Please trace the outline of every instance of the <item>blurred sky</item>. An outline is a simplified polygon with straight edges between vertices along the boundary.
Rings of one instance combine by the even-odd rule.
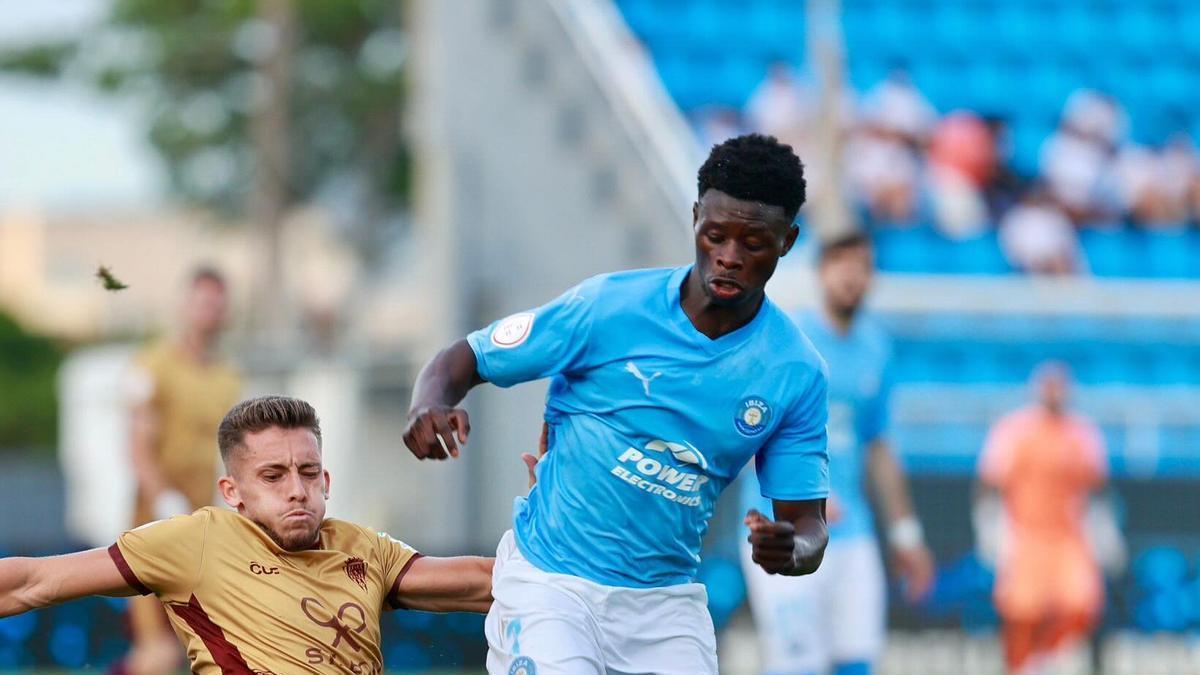
[[[86,85],[0,75],[0,209],[28,207],[73,208],[92,206],[124,207],[159,202],[163,186],[160,165],[145,137],[137,110],[128,102],[94,93]],[[28,44],[42,39],[69,36],[87,30],[103,17],[110,0],[0,0],[0,48]]]

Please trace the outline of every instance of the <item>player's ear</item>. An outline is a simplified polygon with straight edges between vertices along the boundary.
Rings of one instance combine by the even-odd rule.
[[[699,210],[700,206],[698,201],[693,203],[693,229],[698,224],[699,214]]]
[[[786,256],[790,251],[794,245],[798,237],[799,231],[799,226],[794,223],[789,226],[785,235],[781,256],[782,257]]]
[[[221,477],[218,481],[218,488],[226,504],[232,508],[237,509],[242,505],[243,501],[240,495],[235,479],[229,475]]]
[[[330,489],[331,481],[330,474],[328,470],[323,470],[323,477],[324,479],[323,492],[324,497],[327,501],[330,496]]]

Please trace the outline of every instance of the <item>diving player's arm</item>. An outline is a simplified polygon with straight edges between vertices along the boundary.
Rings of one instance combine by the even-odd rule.
[[[417,557],[396,583],[390,601],[392,607],[434,612],[455,612],[459,611],[485,613],[490,609],[492,602],[492,575],[494,558],[461,556],[444,558],[432,557]]]
[[[470,429],[469,417],[464,409],[456,407],[466,396],[470,389],[486,381],[478,374],[475,354],[465,339],[460,339],[439,353],[422,369],[415,382],[412,402],[408,415],[408,426],[403,436],[405,444],[418,459],[445,459],[449,456],[459,456],[459,444],[466,444]]]
[[[137,595],[137,591],[129,585],[107,550],[102,547],[91,550],[64,555],[40,558],[26,558],[16,557],[0,559],[0,618],[90,595],[102,595],[116,597]]]
[[[796,501],[772,500],[776,518],[773,522],[757,510],[752,510],[746,515],[745,523],[750,529],[749,541],[752,546],[752,560],[768,573],[789,576],[800,576],[814,573],[821,563],[828,541],[828,531],[825,519],[825,498],[812,500]]]
[[[870,482],[887,522],[887,535],[895,567],[905,582],[905,594],[910,601],[916,601],[926,595],[933,581],[934,571],[933,557],[924,541],[922,528],[913,508],[910,492],[904,473],[889,444],[884,439],[878,439],[871,443],[868,450],[867,471]]]

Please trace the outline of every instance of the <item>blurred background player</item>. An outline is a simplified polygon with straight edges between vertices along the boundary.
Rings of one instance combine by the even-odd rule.
[[[933,562],[911,502],[905,476],[886,438],[889,390],[887,370],[890,353],[889,339],[880,326],[859,310],[873,279],[873,254],[868,237],[854,232],[823,243],[819,253],[820,308],[799,315],[798,324],[824,358],[829,370],[829,443],[831,488],[827,514],[831,536],[824,563],[814,575],[801,579],[784,579],[766,574],[750,560],[748,547],[743,546],[743,566],[761,647],[764,673],[805,675],[830,671],[840,674],[869,673],[883,647],[886,618],[886,581],[876,540],[874,520],[866,492],[868,486],[883,513],[892,564],[903,579],[906,598],[916,601],[927,593],[933,577]],[[742,487],[746,509],[767,507],[754,474],[749,472]]]
[[[998,492],[1003,501],[1004,529],[1001,539],[994,599],[1003,623],[1002,634],[1006,664],[1012,673],[1033,673],[1061,662],[1092,631],[1102,608],[1104,589],[1100,567],[1091,549],[1084,525],[1090,497],[1105,486],[1108,470],[1102,435],[1086,416],[1068,411],[1069,373],[1063,365],[1052,363],[1041,366],[1031,379],[1036,402],[1001,418],[990,431],[979,464],[979,476],[985,490]]]
[[[192,512],[213,502],[215,481],[218,474],[216,432],[222,418],[237,399],[242,386],[238,370],[218,354],[218,342],[228,316],[228,290],[223,276],[214,268],[200,267],[191,274],[182,305],[177,332],[149,344],[135,357],[130,376],[131,422],[131,458],[137,484],[137,493],[133,526]],[[155,598],[132,598],[129,607],[134,646],[124,666],[137,675],[174,672],[183,656],[162,610]]]

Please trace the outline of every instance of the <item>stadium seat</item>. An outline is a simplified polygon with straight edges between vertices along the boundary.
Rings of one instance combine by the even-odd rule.
[[[1136,584],[1147,590],[1152,591],[1177,589],[1183,585],[1187,577],[1189,565],[1186,556],[1178,548],[1171,546],[1156,546],[1144,550],[1134,561],[1132,570]]]
[[[1013,271],[1004,256],[999,243],[997,234],[994,229],[990,229],[984,233],[976,237],[960,240],[952,244],[952,254],[957,260],[958,271],[962,273],[995,274],[1005,274]]]
[[[1112,229],[1102,226],[1084,228],[1080,236],[1087,260],[1093,274],[1106,277],[1125,277],[1134,276],[1145,259],[1142,249],[1143,240],[1135,231],[1124,229]]]
[[[1145,235],[1145,251],[1149,266],[1148,272],[1152,276],[1166,278],[1184,278],[1197,276],[1200,266],[1197,262],[1197,253],[1200,249],[1198,238],[1196,234],[1188,231],[1185,225],[1176,229],[1148,231]]]

